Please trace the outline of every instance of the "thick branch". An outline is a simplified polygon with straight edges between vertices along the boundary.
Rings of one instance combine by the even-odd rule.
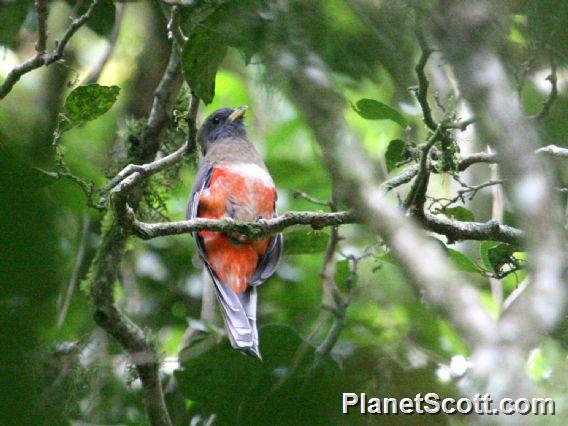
[[[539,136],[532,123],[524,114],[507,76],[505,69],[493,44],[496,25],[494,2],[483,0],[472,2],[461,0],[446,0],[439,9],[439,19],[433,21],[441,45],[460,85],[460,90],[471,105],[479,121],[478,129],[483,137],[494,143],[503,160],[501,164],[504,178],[511,184],[506,187],[518,213],[519,221],[526,233],[523,244],[529,254],[527,267],[531,286],[502,317],[498,325],[496,339],[492,346],[481,348],[474,353],[475,371],[482,388],[501,396],[529,395],[533,386],[524,373],[524,360],[526,355],[559,320],[564,307],[566,291],[563,281],[566,248],[562,227],[562,216],[549,169],[534,152],[538,145]]]
[[[471,165],[479,163],[486,163],[491,164],[500,162],[499,157],[494,153],[481,152],[467,155],[458,159],[457,168],[458,171],[463,171],[470,167]]]
[[[114,298],[114,287],[125,248],[128,234],[116,219],[103,236],[103,239],[91,268],[92,281],[90,294],[95,320],[108,334],[114,337],[129,355],[142,382],[143,402],[152,425],[169,426],[171,423],[164,399],[159,374],[159,357],[155,347],[146,337],[141,329],[134,324],[117,308]],[[160,136],[168,121],[182,83],[178,47],[173,44],[168,65],[156,91],[152,108],[146,128],[139,137],[142,149],[134,154],[135,163],[145,163],[154,158],[160,146]],[[129,193],[129,203],[134,209],[138,206],[143,192],[141,187],[137,186],[138,191]]]
[[[253,239],[281,232],[290,227],[305,226],[318,230],[326,227],[357,223],[356,215],[352,212],[345,211],[328,213],[316,212],[289,212],[270,220],[262,219],[256,222],[237,222],[226,219],[221,220],[200,218],[185,221],[156,223],[147,223],[141,222],[132,217],[130,211],[128,220],[132,233],[143,239],[149,239],[158,237],[185,234],[205,230],[221,232],[235,232]]]
[[[127,226],[133,234],[145,240],[161,237],[185,234],[206,230],[229,233],[235,232],[253,239],[278,233],[293,227],[309,227],[315,230],[319,230],[326,227],[340,226],[350,224],[361,223],[354,212],[347,211],[327,213],[319,212],[289,212],[269,220],[262,219],[257,222],[237,222],[230,220],[225,220],[197,218],[185,221],[153,223],[146,223],[135,219],[132,212],[128,211],[124,220]],[[423,222],[424,226],[429,230],[445,236],[451,241],[472,240],[490,240],[518,244],[522,241],[524,233],[518,229],[492,221],[484,223],[455,221],[441,216],[426,213]]]
[[[497,221],[491,220],[485,223],[456,221],[442,216],[425,212],[422,221],[426,229],[447,237],[449,242],[453,242],[467,240],[490,241],[497,241],[519,245],[524,237],[523,231],[517,229],[506,225],[500,225]]]
[[[325,68],[313,52],[297,51],[284,51],[274,48],[267,62],[279,80],[287,82],[287,92],[312,129],[316,139],[322,148],[327,169],[337,181],[342,199],[353,206],[370,231],[381,236],[392,251],[409,281],[438,310],[451,320],[468,341],[483,341],[492,337],[486,330],[491,329],[494,322],[485,311],[478,299],[477,293],[454,269],[439,247],[427,239],[414,224],[386,195],[374,175],[374,170],[357,139],[348,129],[343,117],[346,100],[333,89]],[[284,67],[281,58],[295,56],[297,66],[293,68]]]
[[[152,175],[161,171],[179,162],[188,150],[187,144],[165,157],[143,165],[128,165],[100,191],[102,195],[112,191],[113,207],[120,222],[136,236],[145,239],[184,234],[205,230],[224,232],[236,232],[251,238],[256,238],[280,232],[292,227],[303,226],[314,229],[355,223],[359,223],[355,214],[347,211],[334,213],[308,212],[289,212],[273,219],[254,222],[237,222],[226,220],[203,219],[199,218],[187,221],[156,223],[147,223],[137,220],[127,204],[128,194],[131,189]],[[483,240],[483,235],[491,235],[487,239],[504,242],[517,241],[522,238],[522,232],[513,228],[502,225],[489,224],[453,221],[449,224],[441,218],[433,216],[437,219],[423,221],[428,229],[446,236],[450,241],[463,240]],[[381,186],[386,192],[410,181],[418,172],[421,166],[417,164],[409,167],[400,174],[382,183]],[[458,159],[458,168],[463,171],[475,163],[489,163],[498,161],[495,155],[484,153],[476,153]],[[328,202],[317,202],[329,206]],[[307,194],[297,193],[302,197]]]

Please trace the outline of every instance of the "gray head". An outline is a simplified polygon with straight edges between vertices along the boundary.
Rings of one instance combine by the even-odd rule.
[[[234,109],[230,108],[222,108],[217,110],[207,117],[199,129],[197,136],[197,140],[201,148],[203,156],[205,155],[210,147],[218,141],[227,138],[246,138],[246,129],[243,121],[247,106],[241,106]]]

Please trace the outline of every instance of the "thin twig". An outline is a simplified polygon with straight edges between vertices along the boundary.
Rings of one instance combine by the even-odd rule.
[[[35,47],[37,53],[41,55],[46,52],[48,35],[47,30],[47,19],[48,13],[46,0],[36,0],[35,5],[37,17],[38,37]]]
[[[558,96],[557,77],[557,67],[556,63],[553,58],[551,61],[551,71],[546,80],[550,81],[551,89],[550,94],[544,102],[543,102],[541,111],[532,117],[533,119],[537,120],[541,120],[549,115],[551,109]]]
[[[94,0],[86,12],[78,18],[73,20],[66,32],[60,41],[56,42],[56,46],[54,50],[49,53],[45,53],[47,37],[47,29],[46,25],[47,15],[47,11],[45,7],[45,1],[37,0],[36,5],[38,13],[38,31],[39,35],[36,44],[37,53],[34,57],[12,69],[0,87],[0,100],[7,96],[14,86],[20,79],[24,75],[44,65],[47,66],[61,59],[63,55],[65,47],[76,32],[90,19],[99,3],[100,0]]]
[[[313,204],[330,208],[333,204],[332,201],[323,201],[319,200],[300,190],[296,189],[292,190],[292,195],[296,198],[302,198]]]
[[[167,29],[168,39],[172,40],[175,39],[182,45],[189,39],[184,35],[180,25],[179,7],[175,4],[171,9],[170,19],[168,21],[167,25]]]
[[[91,221],[88,213],[83,214],[83,224],[79,246],[75,263],[67,289],[63,298],[63,301],[57,317],[57,327],[61,328],[65,320],[72,298],[75,289],[79,279],[81,269],[83,266],[88,243],[89,241],[89,234]]]
[[[428,157],[431,149],[436,142],[440,140],[443,134],[443,130],[441,125],[438,125],[436,129],[425,144],[422,146],[421,151],[420,161],[416,178],[403,205],[405,209],[413,209],[412,213],[416,215],[420,215],[422,214],[426,191],[427,191],[429,176],[429,166]]]
[[[100,76],[111,56],[116,46],[122,25],[126,3],[116,3],[116,8],[115,19],[109,41],[104,53],[99,60],[96,65],[91,71],[82,84],[86,85],[97,82]]]
[[[189,103],[187,118],[188,133],[187,137],[186,150],[189,153],[193,153],[197,152],[197,117],[200,101],[199,97],[198,97],[193,93],[191,93]]]
[[[421,49],[421,56],[418,63],[415,68],[418,81],[418,87],[415,93],[421,108],[424,122],[431,131],[435,131],[438,126],[432,116],[432,111],[427,98],[428,96],[428,91],[429,83],[425,73],[425,68],[428,60],[433,51],[427,44],[427,43],[425,38],[419,23],[416,31],[416,35]]]
[[[322,269],[320,274],[322,278],[322,300],[321,304],[322,308],[326,305],[333,302],[335,298],[335,294],[338,290],[334,277],[336,268],[335,255],[340,239],[338,226],[332,226],[332,228],[324,256]],[[299,345],[295,352],[289,369],[276,383],[271,390],[271,394],[273,394],[296,373],[302,362],[307,354],[313,340],[327,321],[329,315],[328,311],[322,309],[319,314],[314,327],[307,338]],[[301,191],[294,191],[294,196],[299,196],[317,205],[327,206],[333,214],[337,212],[337,193],[336,186],[332,182],[332,195],[329,201],[321,201],[316,199]]]
[[[446,129],[456,129],[461,131],[465,131],[469,125],[473,124],[477,121],[478,121],[476,117],[471,117],[471,118],[460,121],[447,123],[443,124],[443,128]]]
[[[94,182],[87,182],[79,176],[73,174],[70,170],[64,163],[59,163],[59,170],[52,172],[44,170],[38,167],[33,167],[37,171],[56,180],[66,179],[76,184],[84,193],[87,198],[86,206],[102,211],[106,208],[99,202],[95,202],[95,196],[96,192],[94,188]]]
[[[454,174],[453,178],[460,183],[463,189],[459,189],[456,196],[452,198],[440,198],[426,197],[432,200],[431,204],[429,206],[429,210],[433,210],[433,207],[436,206],[435,213],[445,209],[459,202],[465,203],[467,200],[471,201],[477,194],[482,189],[493,186],[503,184],[504,180],[493,180],[477,185],[469,185],[463,182]]]
[[[328,333],[324,339],[316,349],[314,361],[309,374],[315,373],[321,364],[324,358],[329,355],[333,348],[336,344],[345,325],[345,317],[352,298],[352,291],[356,280],[358,265],[360,261],[372,254],[375,246],[372,246],[364,250],[360,256],[345,256],[350,264],[350,273],[345,282],[346,294],[342,294],[336,287],[334,297],[334,307],[330,307],[334,317],[334,321]]]

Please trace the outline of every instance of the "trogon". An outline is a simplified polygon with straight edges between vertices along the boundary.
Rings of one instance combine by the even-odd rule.
[[[248,138],[243,120],[246,107],[220,109],[212,113],[203,123],[196,136],[202,153],[199,169],[191,192],[187,210],[187,219],[196,217],[216,219],[230,218],[236,221],[254,221],[273,218],[276,214],[275,205],[277,198],[275,185],[262,159]],[[252,240],[240,234],[208,231],[200,231],[193,234],[199,253],[211,277],[220,306],[228,336],[233,347],[260,358],[257,324],[257,287],[274,274],[282,256],[283,243],[281,234]]]

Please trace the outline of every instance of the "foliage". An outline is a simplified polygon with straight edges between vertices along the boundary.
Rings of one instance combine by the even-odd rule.
[[[63,106],[63,112],[60,119],[60,130],[64,131],[76,126],[82,125],[89,121],[94,120],[109,110],[116,101],[120,90],[119,86],[102,86],[98,84],[91,84],[86,86],[80,86],[74,89],[67,97]]]
[[[362,117],[369,120],[384,120],[386,119],[394,121],[402,127],[405,127],[406,121],[400,112],[385,104],[375,100],[369,99],[361,99],[354,105],[351,107]]]

